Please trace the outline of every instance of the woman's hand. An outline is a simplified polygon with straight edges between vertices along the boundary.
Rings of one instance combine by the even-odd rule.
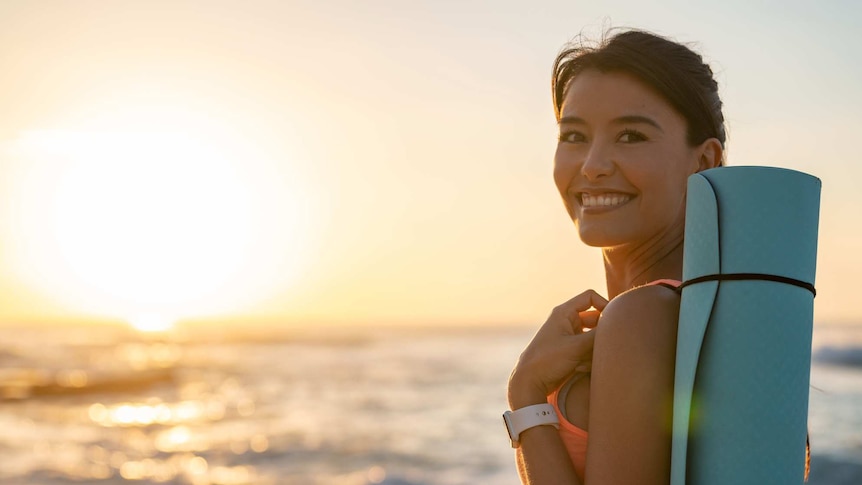
[[[607,304],[607,300],[593,290],[587,290],[555,308],[521,355],[509,379],[508,392],[510,409],[517,409],[530,405],[546,402],[547,396],[561,385],[565,379],[577,371],[589,371],[591,367],[593,345],[595,333],[584,329],[594,328],[601,312]]]

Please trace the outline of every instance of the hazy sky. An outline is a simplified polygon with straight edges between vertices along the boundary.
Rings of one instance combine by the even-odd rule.
[[[582,31],[595,38],[606,25],[646,28],[695,45],[717,72],[729,128],[729,165],[775,165],[812,173],[823,180],[816,314],[818,322],[862,320],[862,301],[856,293],[861,268],[862,163],[858,130],[862,128],[861,9],[857,2],[673,2],[349,1],[1,1],[0,12],[0,318],[4,322],[82,318],[261,318],[288,322],[539,323],[553,306],[590,287],[605,293],[600,252],[581,245],[550,178],[556,133],[549,93],[550,65],[562,45]]]

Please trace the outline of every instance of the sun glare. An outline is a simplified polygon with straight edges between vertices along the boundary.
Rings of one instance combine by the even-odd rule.
[[[58,171],[51,231],[60,250],[63,261],[81,283],[121,298],[146,309],[165,309],[211,294],[237,270],[250,250],[248,220],[243,217],[249,210],[249,193],[219,153],[200,142],[172,134],[155,133],[53,133],[39,135],[42,151],[54,150],[73,159]]]
[[[174,323],[172,319],[163,315],[153,314],[142,314],[130,319],[129,322],[136,330],[143,332],[164,332],[172,329]]]
[[[172,320],[156,315],[171,315],[176,318],[205,316],[234,311],[266,297],[304,262],[308,216],[299,195],[278,172],[289,160],[270,160],[256,149],[256,145],[225,131],[190,122],[180,129],[169,124],[179,116],[168,111],[156,116],[129,116],[128,119],[147,119],[146,128],[159,127],[158,120],[164,120],[165,130],[126,129],[123,122],[113,129],[36,131],[19,138],[14,158],[19,164],[9,206],[16,208],[5,215],[18,271],[25,279],[79,310],[114,316],[137,315],[130,323],[142,331],[169,329]]]

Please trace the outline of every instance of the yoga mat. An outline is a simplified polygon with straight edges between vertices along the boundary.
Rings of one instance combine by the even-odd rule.
[[[671,485],[783,485],[803,483],[807,426],[815,268],[819,212],[820,180],[812,176],[791,170],[763,167],[722,167],[694,174],[688,180],[682,293],[679,318],[674,397]],[[766,275],[789,279],[785,281],[765,280],[749,275],[740,280],[710,280],[711,275],[738,275],[742,274]],[[704,282],[690,281],[706,277]]]

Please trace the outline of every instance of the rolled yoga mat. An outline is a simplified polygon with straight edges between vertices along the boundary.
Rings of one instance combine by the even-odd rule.
[[[679,320],[674,397],[671,485],[783,485],[804,483],[814,290],[820,190],[820,179],[797,171],[765,167],[722,167],[694,174],[688,180],[682,293]]]

